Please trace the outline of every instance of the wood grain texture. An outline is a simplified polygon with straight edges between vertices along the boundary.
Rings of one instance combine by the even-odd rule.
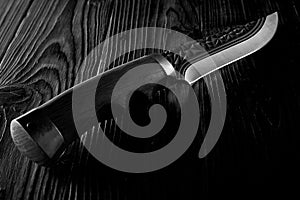
[[[101,1],[69,0],[13,0],[9,1],[1,0],[0,5],[0,139],[3,134],[0,144],[0,198],[5,199],[170,199],[175,198],[193,199],[193,194],[200,197],[211,196],[216,191],[220,190],[229,195],[233,189],[256,194],[260,191],[273,194],[277,192],[294,191],[289,181],[298,177],[296,164],[299,140],[295,134],[299,127],[297,116],[300,104],[298,80],[294,70],[299,65],[298,56],[295,50],[300,48],[299,32],[300,28],[299,6],[296,1],[244,0],[208,0],[188,1],[172,0],[168,1],[158,0]],[[186,155],[168,168],[155,173],[141,176],[120,173],[100,164],[87,153],[80,141],[73,143],[62,163],[52,169],[38,166],[20,154],[11,141],[8,125],[13,118],[47,101],[62,92],[102,71],[108,70],[102,64],[99,68],[96,64],[83,65],[84,59],[100,42],[114,34],[137,27],[152,26],[165,27],[180,31],[196,39],[206,38],[231,26],[248,22],[273,12],[280,11],[280,28],[274,42],[265,48],[261,52],[232,64],[221,71],[225,84],[228,101],[228,110],[225,127],[220,140],[211,155],[200,161],[197,156],[202,136],[198,136],[195,142]],[[207,90],[203,80],[198,82],[194,88],[199,97],[201,112],[204,114],[208,112]],[[115,62],[110,67],[116,66],[155,51],[134,51]],[[116,60],[117,52],[103,52],[93,56],[102,56],[106,63]],[[108,121],[104,126],[113,133],[114,127]],[[200,122],[201,134],[207,127],[207,122]],[[282,182],[289,186],[289,190],[283,190]],[[113,42],[107,45],[119,45]],[[129,47],[124,44],[124,51]],[[213,75],[207,79],[214,80]],[[81,140],[86,140],[84,135]]]

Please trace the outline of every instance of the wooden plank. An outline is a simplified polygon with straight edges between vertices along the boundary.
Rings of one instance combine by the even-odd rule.
[[[15,147],[10,137],[8,125],[13,118],[43,103],[76,84],[91,77],[96,69],[81,67],[84,59],[94,47],[106,38],[122,31],[137,27],[154,26],[171,28],[190,35],[196,39],[203,38],[217,32],[226,27],[244,23],[278,10],[280,11],[281,23],[288,32],[280,35],[276,41],[292,49],[281,57],[292,60],[289,64],[294,66],[299,62],[295,60],[296,54],[292,52],[300,44],[297,36],[299,25],[298,7],[293,1],[287,2],[271,1],[220,0],[182,1],[178,0],[166,1],[159,0],[99,1],[47,0],[9,1],[1,0],[0,6],[0,131],[3,138],[0,142],[0,199],[162,199],[179,198],[192,199],[193,195],[211,194],[211,190],[231,187],[224,184],[216,186],[230,178],[237,182],[244,181],[245,185],[260,181],[270,185],[275,178],[269,178],[277,172],[275,166],[278,146],[284,133],[298,127],[292,120],[300,106],[294,101],[288,101],[292,97],[299,98],[299,93],[283,91],[285,96],[278,96],[271,87],[277,86],[281,88],[288,86],[292,90],[296,90],[295,82],[296,78],[282,81],[281,85],[271,78],[278,77],[281,71],[276,67],[268,79],[263,76],[269,73],[270,67],[262,70],[258,67],[267,64],[262,61],[263,55],[252,56],[233,64],[222,71],[228,92],[229,110],[225,132],[221,142],[211,156],[204,160],[197,160],[198,144],[193,146],[185,158],[181,159],[167,170],[163,170],[156,173],[140,176],[120,173],[102,165],[89,155],[80,142],[76,141],[69,150],[63,163],[53,168],[46,168],[38,166],[21,155]],[[202,112],[207,112],[208,102],[204,100],[208,93],[202,81],[194,88],[204,102],[200,105]],[[118,65],[151,52],[141,51],[132,53],[114,65]],[[296,147],[291,139],[294,135],[288,134],[290,139],[284,139],[288,146],[283,152],[291,153]],[[108,52],[104,59],[107,63],[116,59],[115,52]],[[279,169],[287,169],[281,166],[288,160],[280,154],[281,164]],[[189,159],[193,160],[193,166],[186,166],[185,162]],[[207,124],[201,122],[201,131],[205,130]],[[273,46],[278,52],[283,50],[274,44]],[[284,36],[288,39],[287,43],[282,42]],[[266,58],[272,58],[269,52]],[[230,184],[237,188],[239,184]],[[279,177],[286,181],[280,173]],[[108,45],[118,45],[112,42]],[[278,65],[273,60],[272,65]],[[289,34],[293,39],[288,40]]]

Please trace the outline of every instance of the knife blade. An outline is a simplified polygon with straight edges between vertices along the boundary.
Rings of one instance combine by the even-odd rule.
[[[192,59],[189,62],[193,64],[186,70],[185,75],[185,80],[192,84],[203,77],[225,66],[230,64],[251,54],[257,51],[266,45],[273,37],[277,29],[278,25],[278,13],[276,12],[271,14],[266,17],[263,24],[259,30],[253,35],[245,40],[233,45],[228,48],[224,49],[221,51],[211,54],[207,55],[204,57]]]

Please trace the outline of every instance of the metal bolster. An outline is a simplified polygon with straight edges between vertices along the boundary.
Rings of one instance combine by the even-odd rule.
[[[154,54],[156,55],[151,56],[160,64],[167,76],[171,76],[176,77],[176,71],[172,64],[163,56],[159,54]]]

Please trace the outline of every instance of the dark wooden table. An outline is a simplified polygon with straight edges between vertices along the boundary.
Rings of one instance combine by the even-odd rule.
[[[0,199],[176,199],[199,199],[217,195],[244,198],[240,194],[247,196],[264,194],[270,196],[297,194],[299,183],[299,116],[300,96],[297,69],[300,65],[299,49],[300,45],[300,7],[296,0],[250,0],[127,0],[106,1],[102,0],[0,0],[0,139]],[[198,139],[183,157],[165,169],[150,174],[131,174],[121,173],[104,166],[88,154],[79,141],[74,143],[61,164],[52,168],[41,167],[30,161],[19,153],[12,141],[9,129],[10,120],[43,103],[76,84],[82,79],[90,78],[89,69],[80,69],[81,64],[90,51],[106,38],[122,31],[137,27],[154,26],[170,28],[187,34],[195,39],[200,39],[233,26],[246,23],[267,15],[275,11],[279,12],[279,28],[273,40],[262,50],[221,70],[226,89],[228,108],[225,126],[220,139],[212,152],[204,159],[198,159],[197,154],[200,144]],[[131,55],[124,62],[140,57],[149,52],[143,51]],[[202,81],[195,88],[199,94],[206,94]],[[104,58],[114,60],[113,54]]]

